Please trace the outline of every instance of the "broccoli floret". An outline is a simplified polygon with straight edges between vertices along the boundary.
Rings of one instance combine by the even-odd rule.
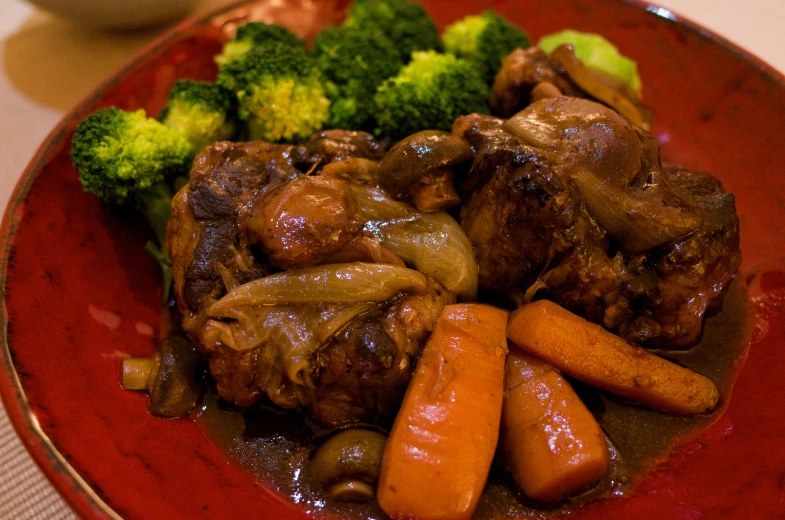
[[[223,67],[219,73],[218,84],[234,92],[239,102],[239,117],[247,121],[251,138],[271,141],[303,139],[322,128],[329,118],[329,103],[321,75],[315,63],[306,53],[304,49],[283,44],[254,49]]]
[[[250,22],[238,27],[235,39],[225,43],[221,53],[215,56],[214,61],[221,67],[246,53],[254,48],[272,44],[280,43],[305,49],[305,42],[288,29],[278,25],[259,22]]]
[[[94,112],[78,125],[72,143],[71,156],[85,190],[109,202],[120,204],[170,177],[188,172],[193,156],[193,148],[181,134],[157,121],[146,117],[145,111],[126,112],[114,107]]]
[[[377,108],[378,128],[376,132],[380,135],[398,138],[426,129],[449,131],[455,119],[459,116],[472,113],[488,113],[488,87],[476,69],[468,62],[452,55],[440,54],[434,51],[412,53],[413,60],[395,77],[389,79],[380,86],[375,97]]]
[[[492,82],[496,73],[499,68],[504,57],[517,48],[528,48],[530,44],[527,34],[514,26],[493,11],[486,11],[479,15],[468,16],[454,23],[446,28],[443,37],[445,51],[456,56],[467,60],[479,69],[484,78],[488,83]]]
[[[135,202],[157,236],[159,244],[148,244],[147,248],[160,263],[164,280],[164,299],[168,298],[168,293],[171,282],[171,264],[162,246],[171,212],[172,193],[165,181],[175,176],[188,173],[193,157],[193,148],[181,134],[154,119],[147,118],[144,110],[128,112],[112,107],[94,112],[78,125],[72,142],[71,153],[72,161],[79,174],[84,189],[113,204],[125,204],[131,201]]]
[[[380,34],[354,27],[334,27],[321,32],[315,40],[313,56],[320,70],[328,81],[327,93],[331,103],[329,125],[335,128],[373,130],[375,123],[373,97],[378,86],[388,78],[397,74],[403,65],[398,49],[392,41]]]
[[[386,35],[391,41],[395,43],[404,62],[409,62],[412,51],[420,51],[438,49],[440,45],[438,31],[435,24],[421,5],[403,0],[356,0],[349,8],[345,25],[363,28]]]
[[[584,63],[587,67],[595,69],[615,77],[627,83],[634,90],[640,94],[642,86],[636,62],[622,55],[614,45],[599,34],[581,32],[570,30],[565,30],[542,37],[537,45],[544,51],[550,53],[560,45],[568,43],[573,45],[575,56]]]
[[[167,105],[161,116],[161,121],[167,126],[177,131],[187,138],[196,152],[213,142],[231,139],[236,132],[236,126],[234,118],[231,112],[233,97],[232,93],[215,84],[190,80],[181,80],[176,82],[169,94]]]

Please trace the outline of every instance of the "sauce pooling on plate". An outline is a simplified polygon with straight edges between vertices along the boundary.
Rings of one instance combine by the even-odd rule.
[[[738,278],[730,287],[721,311],[707,319],[703,338],[697,346],[687,351],[660,353],[668,359],[709,377],[717,384],[722,396],[720,407],[712,413],[688,417],[664,414],[637,405],[626,403],[586,385],[571,381],[604,430],[611,444],[611,461],[609,470],[598,485],[580,496],[551,506],[535,503],[519,493],[500,463],[494,464],[484,493],[475,514],[475,518],[488,519],[503,516],[523,518],[540,518],[567,513],[580,505],[611,495],[622,496],[630,494],[646,475],[675,448],[693,438],[719,418],[727,405],[734,382],[747,354],[749,343],[749,315],[747,289]],[[307,512],[324,512],[347,518],[385,519],[385,515],[374,500],[365,504],[350,504],[328,500],[313,479],[310,458],[320,440],[306,424],[302,415],[291,411],[283,413],[258,406],[241,414],[227,406],[213,394],[208,394],[194,416],[205,435],[226,457],[250,473],[256,481],[290,500]]]

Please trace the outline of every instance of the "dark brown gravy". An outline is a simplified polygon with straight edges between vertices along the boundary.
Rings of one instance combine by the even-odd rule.
[[[672,416],[623,402],[585,385],[576,383],[575,387],[600,423],[611,443],[612,461],[608,472],[599,484],[579,497],[555,506],[538,505],[519,493],[498,463],[492,469],[487,486],[474,518],[485,519],[504,517],[541,518],[563,514],[585,503],[610,495],[623,496],[631,493],[644,476],[650,472],[676,447],[690,440],[717,420],[724,410],[737,375],[746,357],[749,345],[749,302],[744,282],[737,278],[730,288],[721,311],[707,319],[704,335],[699,345],[686,352],[660,353],[666,357],[711,378],[719,387],[723,400],[719,409],[710,414],[692,417]],[[209,440],[231,460],[249,472],[254,479],[295,503],[306,512],[346,518],[382,519],[387,518],[375,502],[364,504],[347,504],[326,500],[311,479],[309,456],[318,442],[299,414],[292,412],[281,414],[261,408],[242,413],[225,408],[213,394],[209,394],[195,414],[198,424]]]

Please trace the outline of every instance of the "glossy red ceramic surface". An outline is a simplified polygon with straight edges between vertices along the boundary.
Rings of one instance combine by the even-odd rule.
[[[142,247],[149,234],[140,220],[112,213],[98,199],[83,192],[68,155],[73,128],[89,112],[108,105],[157,113],[171,84],[178,78],[210,79],[216,74],[211,58],[237,22],[249,16],[287,25],[308,34],[340,17],[340,5],[286,1],[239,5],[199,21],[184,24],[140,55],[68,115],[42,147],[17,188],[3,223],[4,330],[6,343],[0,374],[0,392],[14,424],[34,458],[77,512],[85,518],[301,518],[305,514],[275,497],[222,457],[190,420],[168,421],[148,416],[146,396],[120,390],[119,373],[122,356],[152,354],[159,325],[159,271]],[[535,38],[565,27],[602,33],[639,62],[646,100],[656,111],[655,133],[667,161],[713,172],[736,197],[742,225],[743,277],[748,281],[758,314],[751,351],[726,415],[697,439],[686,444],[640,487],[632,498],[611,498],[581,509],[572,518],[698,519],[785,518],[785,383],[785,321],[781,314],[785,300],[785,145],[785,79],[765,65],[699,27],[669,19],[666,11],[622,0],[544,0],[477,2],[451,0],[425,2],[440,25],[491,6],[527,31]]]

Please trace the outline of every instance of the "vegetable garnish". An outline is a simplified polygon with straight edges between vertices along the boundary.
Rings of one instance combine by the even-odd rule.
[[[458,304],[445,306],[424,349],[386,445],[378,491],[378,501],[384,511],[393,518],[451,519],[455,520],[471,518],[486,482],[498,439],[502,403],[505,357],[507,353],[506,332],[508,313],[500,309],[480,304]]]
[[[317,302],[334,303],[382,302],[402,291],[415,291],[423,289],[426,283],[425,276],[419,272],[411,269],[386,264],[358,263],[334,264],[323,266],[295,269],[251,281],[234,289],[208,309],[208,315],[214,317],[224,317],[231,316],[231,312],[238,307],[253,305],[286,305]]]
[[[716,385],[708,378],[661,358],[638,346],[634,346],[615,335],[549,301],[543,300],[523,306],[511,315],[508,331],[509,339],[525,351],[550,364],[567,375],[620,396],[665,412],[688,415],[709,412],[717,406],[720,396]]]
[[[608,447],[604,435],[597,422],[567,381],[551,366],[515,348],[511,348],[507,358],[505,372],[505,395],[502,419],[502,448],[506,461],[516,483],[526,495],[539,501],[550,502],[571,496],[592,486],[605,474],[609,461]]]

